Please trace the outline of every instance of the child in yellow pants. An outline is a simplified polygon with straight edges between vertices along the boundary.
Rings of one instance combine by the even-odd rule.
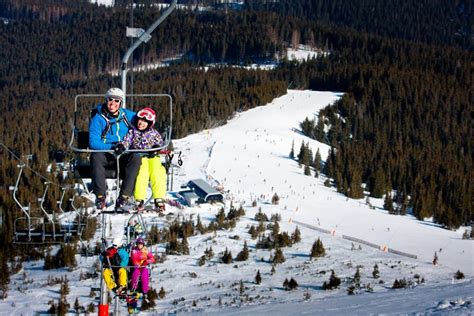
[[[147,191],[148,183],[151,182],[152,194],[155,205],[159,212],[164,212],[165,208],[164,200],[166,195],[166,171],[161,162],[159,154],[150,154],[142,157],[141,165],[136,179],[134,195],[137,205],[137,210],[142,212],[143,206]],[[156,118],[155,112],[150,108],[144,108],[137,113],[138,120],[135,127],[129,130],[122,143],[125,149],[129,148],[134,149],[148,149],[163,146],[163,141],[161,135],[153,128]]]
[[[114,292],[119,295],[126,290],[127,286],[127,268],[129,261],[129,254],[127,248],[123,246],[123,243],[120,237],[114,239],[112,246],[108,248],[101,254],[100,258],[103,263],[103,277],[106,284],[108,288]],[[115,279],[118,275],[118,280]]]

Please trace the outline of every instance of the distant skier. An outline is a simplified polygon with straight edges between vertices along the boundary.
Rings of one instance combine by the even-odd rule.
[[[115,238],[111,246],[108,248],[101,254],[100,259],[102,261],[104,269],[102,274],[108,288],[118,295],[124,294],[122,293],[126,291],[127,283],[127,271],[126,269],[129,263],[129,259],[130,259],[128,251],[127,246],[124,246],[121,238]],[[118,284],[116,283],[118,278]]]
[[[145,246],[145,242],[143,238],[139,237],[136,241],[136,246],[132,249],[130,258],[134,267],[134,269],[132,273],[131,288],[133,291],[137,291],[139,279],[141,279],[142,291],[145,300],[149,289],[149,273],[147,265],[155,262],[155,259],[153,255]]]
[[[139,220],[130,220],[128,223],[127,228],[125,233],[127,233],[127,229],[128,229],[130,236],[135,239],[135,238],[142,237],[140,236],[144,233],[142,225],[137,221]]]
[[[162,214],[165,210],[165,206],[164,199],[166,195],[166,171],[161,162],[161,158],[157,152],[152,152],[142,156],[141,165],[136,179],[134,196],[137,203],[137,211],[144,211],[144,201],[146,197],[148,183],[151,182],[152,196],[154,199],[155,208]],[[159,132],[153,128],[156,119],[156,115],[153,109],[149,108],[144,108],[137,113],[137,121],[136,126],[129,130],[122,143],[117,146],[116,152],[120,153],[127,149],[149,149],[162,146],[164,142]]]
[[[92,118],[89,125],[89,147],[94,150],[116,150],[117,143],[123,140],[128,131],[135,116],[135,112],[121,108],[125,95],[121,89],[117,88],[110,88],[106,94],[105,103],[97,105],[97,112]],[[113,154],[104,152],[95,152],[91,154],[92,181],[93,191],[96,196],[96,208],[101,209],[106,208],[106,179],[105,168],[116,164],[116,159]],[[120,195],[116,202],[116,208],[120,208],[127,203],[133,191],[136,177],[139,169],[141,160],[139,154],[128,154],[120,157],[120,166],[125,168],[121,173],[123,180]]]

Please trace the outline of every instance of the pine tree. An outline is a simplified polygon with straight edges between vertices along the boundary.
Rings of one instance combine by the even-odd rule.
[[[47,303],[51,306],[50,307],[48,311],[48,313],[54,315],[58,314],[58,308],[54,301],[55,300],[51,300]]]
[[[297,155],[299,165],[303,165],[304,164],[303,161],[304,157],[307,156],[307,149],[305,144],[303,140],[300,146],[300,150],[298,156]]]
[[[245,288],[242,280],[240,280],[239,285],[239,294],[242,295],[244,294],[245,290]]]
[[[271,202],[274,205],[278,205],[279,203],[280,198],[279,197],[276,192],[273,196]]]
[[[257,213],[255,215],[254,220],[260,222],[267,222],[268,220],[268,218],[266,214],[262,212],[261,207],[259,207],[259,209]],[[279,201],[279,199],[275,192],[274,199],[278,198]],[[272,197],[272,201],[273,203],[273,199]],[[276,194],[276,198],[275,196]]]
[[[90,313],[94,313],[95,311],[95,307],[94,303],[91,302],[88,306],[87,308],[87,312]]]
[[[275,253],[273,257],[272,263],[275,264],[283,263],[286,260],[281,249],[279,247],[275,249]]]
[[[65,296],[62,296],[59,301],[58,305],[57,306],[57,314],[63,316],[67,314],[69,309],[70,305],[67,301]]]
[[[310,258],[314,258],[321,257],[325,256],[325,249],[322,242],[319,238],[313,243],[313,244],[310,255]]]
[[[187,239],[185,235],[184,235],[182,239],[182,241],[180,247],[181,250],[180,251],[181,254],[188,255],[189,253],[189,247]]]
[[[1,267],[0,274],[0,284],[1,296],[0,296],[2,299],[6,299],[8,295],[8,287],[10,280],[10,274],[7,261],[8,260],[7,256],[3,253],[0,253],[0,263]]]
[[[311,170],[309,166],[310,165],[305,165],[304,170],[304,175],[310,176],[311,174]]]
[[[246,261],[249,257],[249,251],[246,240],[244,243],[243,249],[238,254],[236,258],[236,261]]]
[[[80,312],[81,306],[80,306],[78,298],[76,298],[74,305],[74,309],[78,315]]]
[[[198,213],[197,219],[196,230],[200,232],[202,234],[206,233],[205,232],[204,226],[203,225],[199,214]]]
[[[438,257],[436,251],[434,254],[433,262],[432,260],[433,265],[437,265],[438,263]]]
[[[276,271],[275,266],[273,263],[272,265],[271,272],[270,270],[271,275],[275,274]]]
[[[329,290],[337,288],[341,283],[341,282],[340,278],[337,277],[334,270],[331,270],[331,275],[329,281],[330,282],[324,282],[322,288],[325,290]]]
[[[292,278],[291,278],[288,284],[288,289],[291,290],[296,289],[298,287],[298,283]]]
[[[271,234],[273,238],[275,241],[278,240],[278,236],[280,231],[280,227],[278,222],[276,221],[275,220],[272,226],[272,234]]]
[[[162,299],[166,296],[166,293],[163,287],[161,287],[159,292],[158,295],[159,298]]]
[[[206,263],[206,259],[205,255],[203,255],[199,258],[198,263],[199,264],[197,265],[202,266]]]
[[[70,292],[69,286],[68,284],[68,280],[66,276],[66,279],[61,283],[60,292],[61,296],[67,296]]]
[[[353,282],[354,282],[356,287],[359,288],[360,286],[360,271],[358,266],[357,268],[353,278]]]
[[[292,244],[297,243],[301,241],[301,233],[298,227],[298,225],[295,229],[295,230],[291,237]]]
[[[204,253],[206,257],[207,260],[211,260],[214,256],[214,253],[211,245],[208,249],[207,247]]]
[[[389,214],[394,214],[394,210],[393,203],[390,193],[387,192],[384,199],[384,203],[383,208],[388,211]]]
[[[261,284],[262,279],[261,276],[260,271],[258,270],[256,275],[255,278],[255,283],[257,284]]]
[[[376,169],[375,173],[370,184],[369,191],[370,189],[371,196],[377,198],[381,198],[386,190],[387,190],[386,183],[386,179],[384,170],[379,166],[377,166]]]
[[[355,166],[350,170],[349,181],[349,185],[348,192],[347,196],[354,199],[359,199],[363,197],[362,178],[362,171],[356,166]]]
[[[151,288],[150,288],[147,294],[147,299],[142,301],[141,310],[148,310],[156,306],[156,302],[155,301],[158,297],[158,295],[155,289]]]
[[[294,159],[294,140],[292,141],[291,150],[289,156],[290,159]]]
[[[319,148],[318,148],[314,158],[313,165],[313,167],[316,173],[319,173],[321,170],[321,161],[322,159],[320,153]]]
[[[252,225],[249,230],[248,232],[251,236],[252,239],[256,239],[258,236],[258,232],[255,227],[256,226]]]
[[[375,264],[373,270],[372,274],[373,278],[378,279],[380,275],[379,269],[377,264]]]
[[[224,252],[222,257],[221,258],[221,262],[227,264],[233,263],[233,260],[231,252],[226,248]]]

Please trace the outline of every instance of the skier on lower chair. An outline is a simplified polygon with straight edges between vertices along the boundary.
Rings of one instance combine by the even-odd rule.
[[[136,246],[132,249],[130,257],[133,265],[134,266],[132,274],[131,283],[131,289],[136,292],[139,280],[141,279],[142,291],[144,299],[146,299],[149,288],[149,273],[147,265],[155,262],[155,259],[153,255],[145,246],[145,242],[143,238],[139,237],[136,241]]]
[[[146,197],[148,183],[151,182],[152,196],[154,198],[155,208],[162,214],[165,210],[165,206],[164,199],[166,195],[166,170],[162,164],[159,154],[154,152],[145,154],[142,158],[141,165],[136,179],[134,195],[138,211],[144,211],[144,201]],[[118,154],[128,149],[147,149],[163,146],[163,139],[157,130],[153,128],[156,118],[155,112],[150,108],[144,108],[137,113],[137,119],[136,126],[129,130],[122,143],[116,150]]]
[[[127,284],[127,268],[129,261],[129,256],[127,247],[123,245],[122,238],[115,238],[111,246],[104,251],[100,256],[104,268],[102,273],[105,282],[108,288],[118,295],[122,295],[126,292]]]

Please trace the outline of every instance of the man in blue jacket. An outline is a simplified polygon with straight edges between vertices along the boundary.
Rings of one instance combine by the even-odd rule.
[[[124,149],[123,146],[118,145],[123,139],[131,127],[131,123],[135,118],[136,113],[130,110],[121,107],[125,96],[123,91],[118,88],[112,88],[107,91],[105,103],[98,105],[97,112],[92,118],[89,125],[89,147],[94,150],[114,150],[116,154],[122,154]],[[106,208],[106,181],[105,170],[107,166],[116,166],[116,158],[112,153],[100,152],[91,153],[92,182],[93,190],[96,196],[96,208],[101,209]],[[141,158],[139,154],[135,153],[133,154],[125,154],[120,157],[121,175],[123,179],[119,197],[116,202],[117,209],[128,203],[128,199],[132,195],[136,178],[141,162]]]

